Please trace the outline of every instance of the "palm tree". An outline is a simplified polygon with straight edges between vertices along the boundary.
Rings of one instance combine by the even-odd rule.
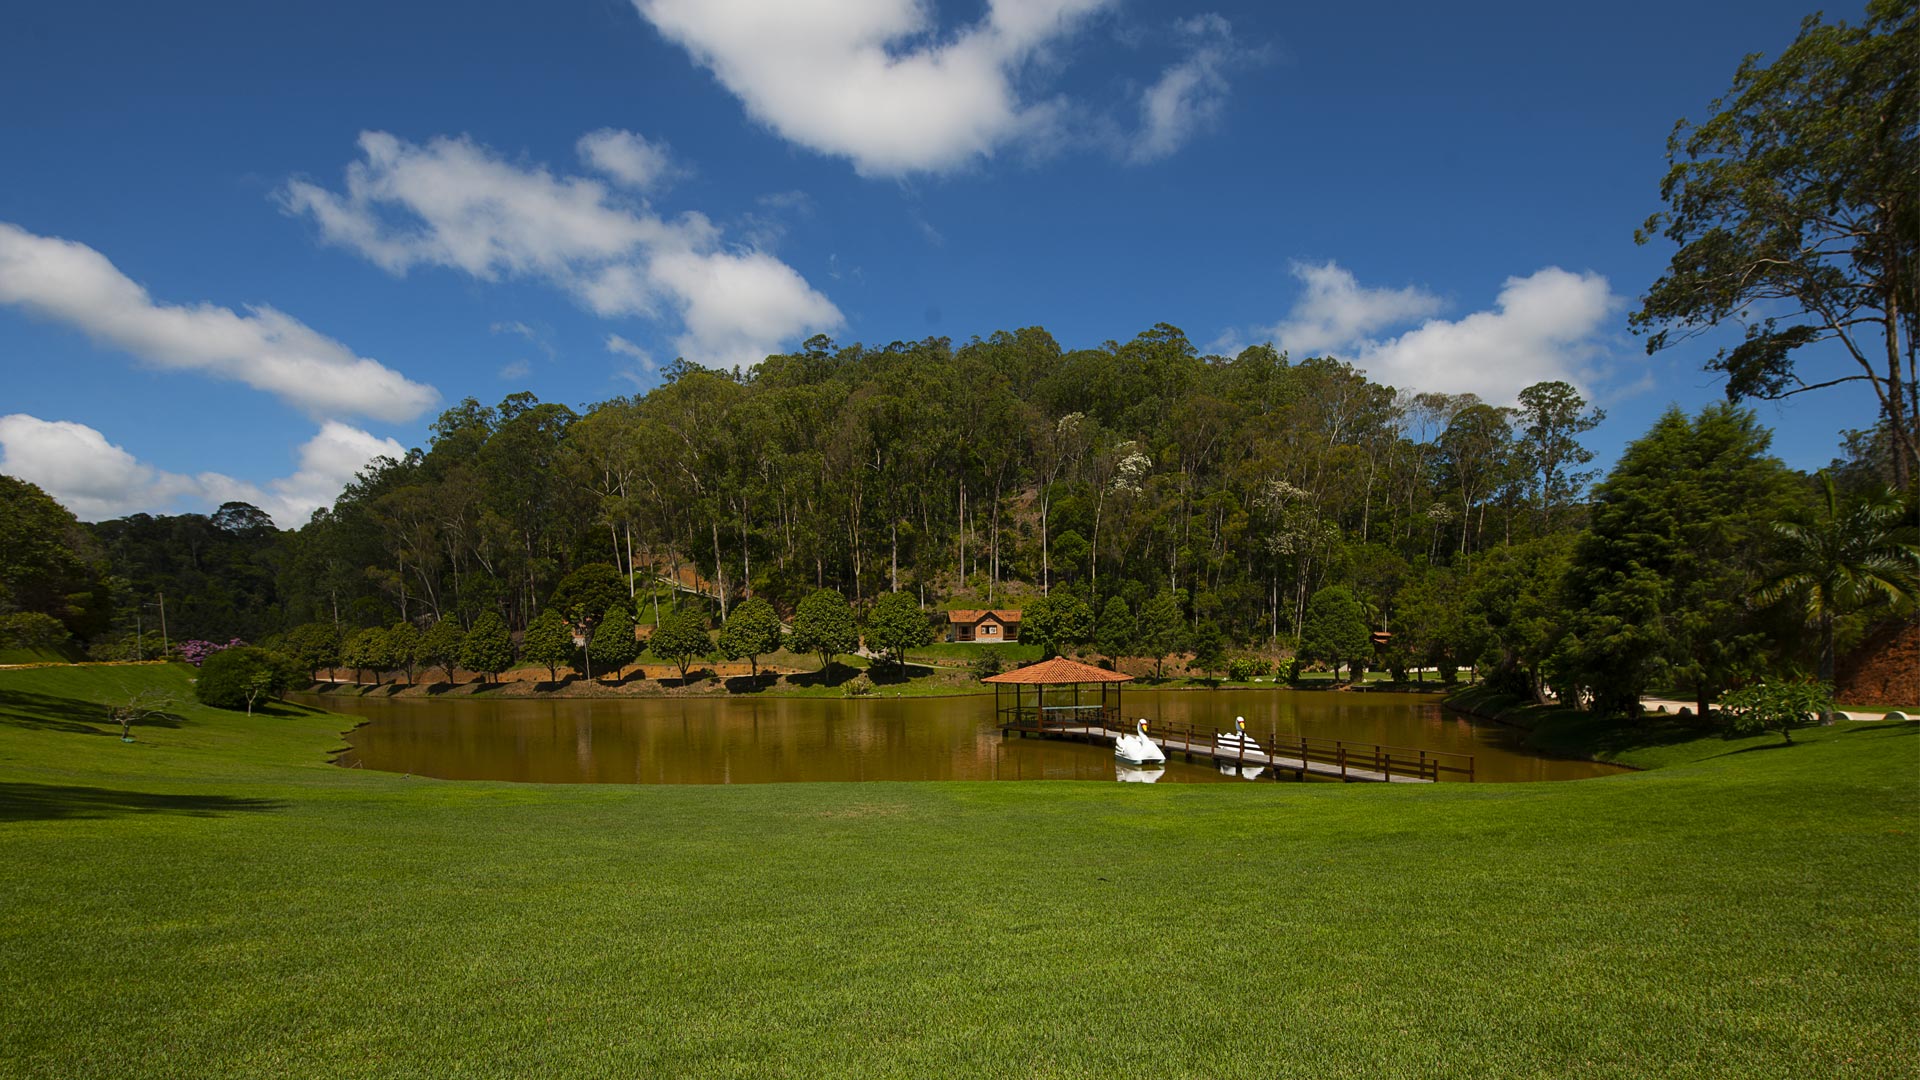
[[[1795,595],[1802,599],[1808,624],[1820,630],[1819,681],[1831,683],[1834,675],[1833,625],[1835,618],[1881,598],[1892,604],[1911,603],[1920,590],[1920,549],[1910,515],[1892,489],[1882,489],[1843,503],[1830,476],[1822,471],[1823,500],[1819,510],[1773,523],[1787,553],[1783,569],[1759,589],[1758,599],[1767,604]]]

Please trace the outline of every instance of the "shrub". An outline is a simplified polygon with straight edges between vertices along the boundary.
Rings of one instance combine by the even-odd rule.
[[[206,660],[216,653],[234,648],[246,646],[246,642],[235,637],[225,644],[217,644],[209,641],[194,639],[181,642],[176,649],[181,659],[197,667],[203,666]]]
[[[50,615],[29,611],[0,616],[0,648],[39,648],[56,646],[66,641],[69,635],[65,625]]]
[[[875,685],[864,671],[845,683],[844,693],[848,696],[864,696],[873,693],[875,689]]]
[[[1729,693],[1723,697],[1721,710],[1731,732],[1748,736],[1770,730],[1779,731],[1785,742],[1791,743],[1791,729],[1822,722],[1834,708],[1833,690],[1829,685],[1810,680],[1793,680],[1757,683]]]
[[[1001,673],[1005,668],[1005,656],[1000,649],[988,646],[982,649],[970,666],[975,677],[983,679]]]
[[[225,709],[245,709],[250,715],[254,706],[266,698],[283,694],[288,686],[288,671],[297,669],[295,661],[277,657],[263,649],[239,645],[221,649],[204,657],[195,685],[195,695],[202,704]]]

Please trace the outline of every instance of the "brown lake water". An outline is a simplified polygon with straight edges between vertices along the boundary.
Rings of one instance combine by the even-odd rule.
[[[455,700],[325,697],[323,707],[372,721],[347,735],[350,747],[338,764],[441,778],[566,783],[756,783],[810,781],[926,780],[1151,779],[1160,782],[1246,782],[1242,776],[1174,757],[1159,774],[1121,773],[1106,746],[1000,735],[989,696],[914,699],[694,698]],[[1479,782],[1580,779],[1621,771],[1611,766],[1539,757],[1522,750],[1517,730],[1445,713],[1433,698],[1417,695],[1285,691],[1263,690],[1134,692],[1124,696],[1126,716],[1230,729],[1235,715],[1245,716],[1249,733],[1262,740],[1302,735],[1474,755]]]

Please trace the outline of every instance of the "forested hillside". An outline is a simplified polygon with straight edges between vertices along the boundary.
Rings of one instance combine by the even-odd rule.
[[[152,629],[164,594],[172,637],[260,639],[314,622],[336,630],[499,617],[512,632],[527,628],[569,574],[604,563],[635,600],[662,576],[705,594],[716,627],[740,601],[764,598],[785,618],[814,590],[836,589],[863,610],[882,594],[905,591],[924,608],[1006,605],[1056,609],[1050,643],[1111,653],[1129,647],[1148,612],[1161,624],[1157,651],[1298,648],[1323,660],[1355,660],[1357,624],[1394,633],[1386,663],[1483,664],[1543,694],[1551,681],[1690,679],[1717,686],[1753,663],[1814,658],[1810,626],[1845,643],[1869,617],[1907,602],[1902,589],[1842,605],[1840,622],[1803,619],[1788,588],[1759,599],[1788,563],[1774,523],[1815,511],[1817,487],[1768,455],[1768,435],[1747,412],[1721,405],[1692,418],[1672,412],[1629,452],[1594,500],[1583,436],[1601,417],[1570,384],[1527,386],[1512,406],[1383,386],[1338,359],[1291,360],[1265,346],[1229,358],[1201,355],[1177,328],[1161,324],[1127,342],[1067,352],[1039,327],[972,340],[841,347],[822,337],[739,374],[676,363],[653,391],[576,410],[518,393],[491,407],[469,398],[437,419],[428,446],[376,464],[300,530],[278,531],[254,508],[232,503],[211,517],[129,518],[90,526],[115,596],[115,630]],[[1870,459],[1842,469],[1843,499],[1889,497]],[[101,639],[96,619],[73,632]]]

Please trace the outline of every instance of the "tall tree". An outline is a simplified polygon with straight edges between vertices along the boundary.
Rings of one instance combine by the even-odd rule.
[[[1107,599],[1100,613],[1095,630],[1094,644],[1100,653],[1114,660],[1131,654],[1135,634],[1133,613],[1123,597],[1113,596]]]
[[[1135,644],[1142,654],[1155,659],[1155,678],[1161,678],[1165,657],[1181,649],[1185,639],[1185,621],[1180,608],[1180,599],[1172,591],[1162,590],[1142,607],[1136,625]]]
[[[1370,648],[1370,632],[1363,607],[1346,586],[1334,586],[1317,591],[1310,600],[1300,638],[1300,654],[1308,659],[1324,659],[1330,662],[1337,681],[1341,664],[1346,662],[1356,682],[1364,666],[1364,659]]]
[[[97,545],[71,513],[34,484],[0,474],[0,615],[20,610],[38,612],[57,618],[74,634],[83,639],[106,630],[110,612],[108,565]]]
[[[1761,583],[1771,538],[1768,522],[1782,513],[1791,488],[1784,465],[1767,453],[1771,437],[1746,410],[1718,404],[1691,418],[1674,408],[1661,417],[1647,435],[1631,443],[1610,475],[1596,488],[1590,529],[1579,538],[1567,576],[1568,670],[1591,691],[1597,711],[1633,719],[1647,687],[1658,678],[1693,687],[1702,715],[1736,672],[1756,662],[1767,640],[1748,599]]]
[[[1865,25],[1823,24],[1817,14],[1804,20],[1796,39],[1770,64],[1753,54],[1740,63],[1730,93],[1710,105],[1715,114],[1701,124],[1680,120],[1668,142],[1669,170],[1660,188],[1668,209],[1651,216],[1635,237],[1642,244],[1659,234],[1679,245],[1666,272],[1653,284],[1630,325],[1649,332],[1650,353],[1733,319],[1747,323],[1743,341],[1718,353],[1708,367],[1726,374],[1728,397],[1776,399],[1844,383],[1867,383],[1899,448],[1897,485],[1905,489],[1920,458],[1914,335],[1920,319],[1920,99],[1920,12],[1910,0],[1871,0]],[[1803,376],[1797,353],[1815,343],[1831,343],[1819,355],[1843,357],[1841,368]]]
[[[1816,511],[1798,513],[1772,524],[1783,544],[1781,568],[1761,586],[1757,596],[1769,603],[1793,597],[1801,605],[1808,623],[1819,628],[1818,682],[1831,684],[1834,676],[1834,625],[1836,617],[1877,601],[1910,609],[1920,588],[1920,550],[1911,512],[1892,491],[1883,488],[1852,500],[1842,499],[1830,475],[1821,473],[1821,500]]]
[[[1604,410],[1586,410],[1586,401],[1572,385],[1558,380],[1534,384],[1520,391],[1516,415],[1523,437],[1518,450],[1531,475],[1529,482],[1536,506],[1538,533],[1550,531],[1554,515],[1573,500],[1594,475],[1579,468],[1593,460],[1593,453],[1580,444],[1579,437],[1605,420]]]
[[[416,672],[420,665],[423,640],[420,631],[410,621],[396,624],[386,632],[387,658],[392,665],[406,674],[409,686],[414,684]]]

